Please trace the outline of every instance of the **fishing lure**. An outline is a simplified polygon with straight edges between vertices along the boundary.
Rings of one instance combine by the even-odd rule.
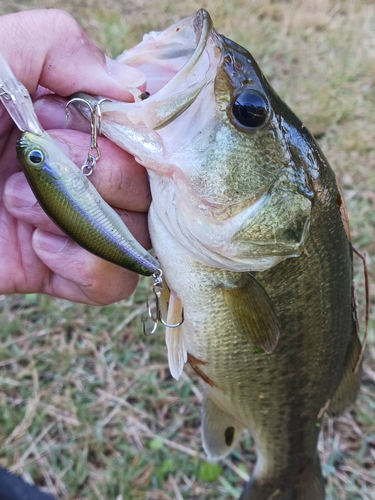
[[[92,140],[88,158],[81,170],[61,152],[53,140],[42,128],[36,116],[31,99],[27,90],[14,76],[4,57],[0,53],[0,99],[17,126],[23,133],[17,144],[17,158],[39,203],[50,218],[59,226],[61,230],[81,246],[97,256],[127,269],[146,276],[161,275],[158,261],[137,242],[120,217],[103,199],[84,173],[84,169],[91,173],[94,165],[101,156],[96,140],[100,103],[92,113]],[[96,157],[92,155],[95,149]]]

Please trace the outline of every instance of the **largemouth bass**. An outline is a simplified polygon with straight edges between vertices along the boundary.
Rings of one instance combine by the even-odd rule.
[[[23,133],[17,144],[17,157],[28,181],[39,203],[49,217],[59,226],[61,230],[88,251],[106,260],[137,273],[147,276],[160,273],[159,262],[138,243],[114,209],[108,205],[83,173],[56,145],[52,139],[42,128],[34,111],[33,105],[27,90],[14,76],[6,60],[0,52],[0,99],[18,127]]]
[[[360,381],[360,346],[353,288],[352,251],[343,198],[333,171],[308,130],[274,91],[249,52],[216,31],[207,12],[203,10],[160,33],[151,33],[136,47],[125,53],[118,59],[145,71],[150,97],[135,103],[103,103],[103,134],[131,153],[148,169],[153,199],[149,219],[152,242],[171,291],[170,316],[183,306],[185,313],[184,324],[174,331],[167,330],[168,355],[172,373],[178,378],[186,359],[201,378],[205,387],[202,421],[203,446],[210,459],[217,459],[229,453],[245,428],[250,429],[256,445],[258,457],[252,478],[242,493],[241,500],[321,500],[325,498],[324,485],[317,448],[321,419],[326,410],[333,416],[355,401]]]

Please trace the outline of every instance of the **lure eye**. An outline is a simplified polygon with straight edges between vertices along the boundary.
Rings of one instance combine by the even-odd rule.
[[[269,115],[267,102],[263,96],[255,90],[247,89],[237,96],[232,107],[232,113],[237,123],[243,127],[254,129],[258,128],[265,123]]]
[[[33,150],[28,154],[28,158],[32,164],[36,165],[40,164],[44,160],[44,156],[42,152],[38,150]]]

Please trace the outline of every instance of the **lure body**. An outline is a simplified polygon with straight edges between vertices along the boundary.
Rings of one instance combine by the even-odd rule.
[[[46,132],[39,136],[25,131],[17,145],[17,154],[19,162],[38,201],[46,213],[61,229],[65,233],[81,246],[101,258],[142,275],[149,276],[158,271],[159,264],[134,238],[118,214],[103,199],[93,185],[77,166],[60,151]]]

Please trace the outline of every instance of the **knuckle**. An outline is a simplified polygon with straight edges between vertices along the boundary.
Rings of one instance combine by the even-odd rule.
[[[59,52],[60,58],[68,58],[78,53],[85,52],[96,58],[99,62],[103,64],[105,60],[104,54],[93,44],[90,41],[84,30],[71,14],[58,9],[48,11],[50,16],[51,25],[54,27],[53,32],[54,40],[59,42],[55,44]]]
[[[78,50],[80,46],[84,45],[87,38],[81,26],[77,22],[72,15],[62,10],[54,10],[48,11],[49,20],[49,25],[53,27],[53,37],[56,42],[56,46],[59,47],[59,51],[63,53],[70,50],[75,50],[74,47]]]
[[[105,272],[92,269],[89,278],[85,283],[90,283],[85,289],[86,294],[97,303],[101,305],[109,305],[129,297],[135,289],[138,282],[138,276],[125,270],[119,270],[117,266],[110,264],[110,268]]]
[[[80,27],[72,15],[67,12],[63,10],[57,9],[53,9],[49,10],[48,9],[46,14],[50,22],[53,22],[54,26],[61,29],[75,30],[80,29]]]

